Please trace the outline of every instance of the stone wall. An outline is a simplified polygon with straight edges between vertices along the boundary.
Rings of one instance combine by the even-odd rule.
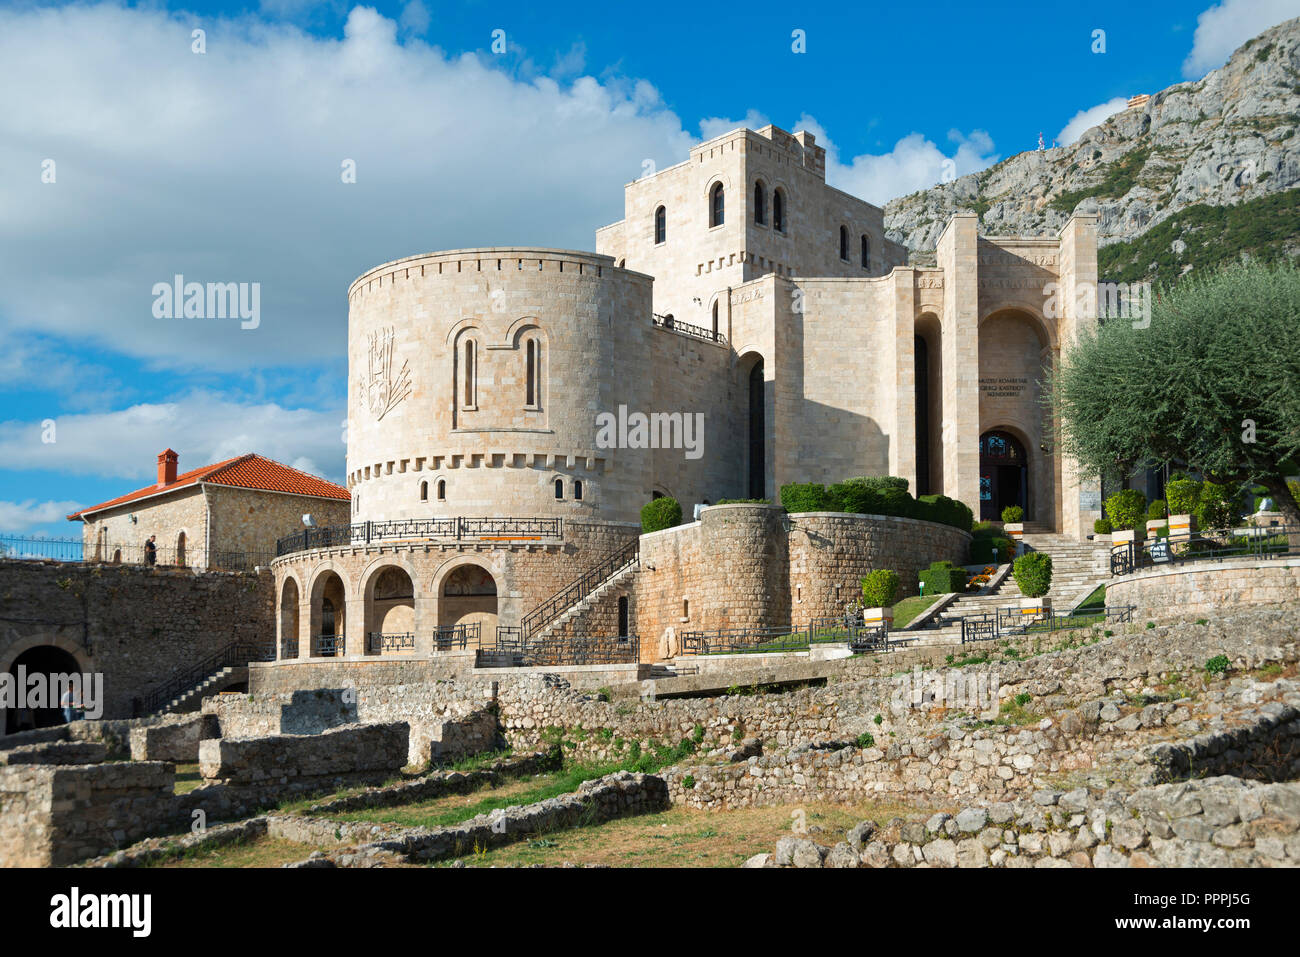
[[[346,726],[328,730],[316,735],[275,735],[253,738],[215,738],[202,741],[199,750],[200,773],[207,782],[218,781],[233,785],[247,785],[316,777],[333,778],[367,772],[399,771],[407,762],[409,727],[405,722]]]
[[[130,729],[130,747],[131,759],[135,761],[170,761],[180,763],[191,763],[199,761],[199,751],[205,719],[201,714],[169,715],[164,719],[147,725]]]
[[[275,633],[271,573],[198,573],[185,569],[0,560],[0,671],[12,671],[19,654],[32,648],[50,645],[68,653],[83,673],[103,673],[104,718],[132,718],[133,702],[176,674],[233,642],[270,643]]]
[[[1212,561],[1146,569],[1107,581],[1107,605],[1136,605],[1135,616],[1141,617],[1175,610],[1180,614],[1210,616],[1219,614],[1224,607],[1259,605],[1278,607],[1300,607],[1300,558]]]

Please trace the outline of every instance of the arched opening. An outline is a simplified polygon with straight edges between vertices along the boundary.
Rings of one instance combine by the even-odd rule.
[[[849,234],[846,226],[841,226],[839,232],[839,256],[842,261],[848,261],[849,256],[848,238]]]
[[[754,219],[756,224],[763,225],[766,221],[766,191],[761,181],[755,183],[754,196]]]
[[[666,210],[664,206],[660,206],[656,209],[654,223],[654,233],[655,237],[654,241],[656,245],[666,242]]]
[[[630,626],[629,605],[629,600],[627,596],[620,596],[618,600],[618,637],[625,637],[629,635]]]
[[[574,479],[574,500],[582,500],[583,496],[583,482],[579,479]]]
[[[980,439],[980,517],[982,521],[999,520],[1003,509],[1012,506],[1020,506],[1028,513],[1028,462],[1023,444],[1008,432],[995,430],[984,433]]]
[[[749,498],[761,498],[765,496],[766,480],[766,392],[764,376],[764,364],[761,357],[757,357],[748,373],[747,458],[747,474],[746,483]]]
[[[440,501],[445,501],[446,497],[446,479],[439,479],[437,483],[437,499]]]
[[[327,571],[318,577],[312,588],[311,619],[312,653],[316,656],[330,657],[346,655],[346,593],[342,579],[336,572]]]
[[[285,580],[281,590],[279,614],[279,643],[281,659],[292,659],[298,657],[299,643],[299,589],[295,580],[291,578]]]
[[[722,183],[716,183],[711,191],[710,198],[710,227],[720,226],[724,224],[724,189]]]
[[[863,234],[860,240],[861,262],[862,269],[870,269],[870,241],[867,235]]]
[[[537,340],[529,339],[525,343],[526,359],[526,389],[525,402],[527,407],[535,407],[538,403],[537,387],[538,345]]]
[[[716,341],[719,330],[719,317],[720,315],[719,300],[715,299],[712,306],[712,332]]]
[[[376,573],[371,579],[367,589],[366,603],[367,635],[366,654],[381,654],[387,652],[412,652],[415,646],[414,591],[412,579],[404,569],[390,565]]]
[[[476,343],[472,338],[464,343],[464,401],[465,407],[471,409],[476,406]]]
[[[554,481],[554,493],[557,500],[563,499],[563,480],[557,477]]]
[[[25,650],[17,656],[9,669],[12,687],[16,692],[22,688],[24,705],[45,704],[45,707],[16,707],[7,707],[5,714],[5,733],[55,726],[66,721],[59,699],[68,685],[54,680],[57,676],[69,676],[82,673],[82,670],[73,654],[52,645],[42,645]],[[35,697],[31,680],[34,675],[46,675],[44,700]],[[19,683],[20,667],[25,683]],[[73,691],[82,688],[79,681]],[[82,698],[84,704],[92,703]]]
[[[121,564],[122,559],[121,556],[121,549],[115,549],[113,555],[112,560],[113,564]]]
[[[419,489],[419,495],[420,501],[427,501],[428,497],[428,481],[421,481]]]
[[[927,313],[916,319],[914,341],[914,398],[916,450],[916,494],[937,494],[944,490],[943,454],[942,334],[940,320],[932,313]]]
[[[928,347],[925,338],[917,334],[914,338],[915,427],[917,490],[916,495],[931,494],[929,453],[930,445],[930,424],[928,404],[928,380],[929,366]]]
[[[186,566],[186,535],[183,531],[178,534],[176,542],[176,565],[182,567]]]
[[[460,644],[466,638],[472,640],[479,635],[493,634],[498,620],[498,602],[496,581],[487,569],[472,563],[456,567],[444,580],[439,601],[439,628],[435,643],[436,648],[443,649]]]
[[[772,225],[774,230],[778,232],[785,232],[785,198],[783,190],[777,188],[773,194]]]

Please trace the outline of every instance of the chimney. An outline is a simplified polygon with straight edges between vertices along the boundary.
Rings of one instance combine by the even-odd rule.
[[[177,476],[177,470],[178,454],[169,448],[157,456],[157,485],[161,487],[174,483]]]

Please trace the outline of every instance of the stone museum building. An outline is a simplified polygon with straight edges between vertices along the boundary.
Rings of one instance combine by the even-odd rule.
[[[427,253],[376,266],[349,286],[348,486],[352,500],[349,526],[305,531],[281,544],[275,570],[282,656],[427,653],[468,626],[536,634],[573,612],[562,590],[580,576],[601,573],[605,634],[646,633],[647,598],[624,570],[635,552],[641,506],[659,495],[680,500],[689,524],[694,508],[727,499],[777,499],[782,484],[885,474],[907,478],[915,495],[944,493],[989,519],[1016,503],[1037,527],[1080,538],[1100,515],[1099,484],[1060,456],[1040,399],[1044,372],[1095,310],[1096,222],[1076,214],[1055,238],[981,237],[975,214],[953,216],[938,242],[933,266],[908,265],[908,250],[885,237],[882,209],[825,184],[825,152],[810,133],[738,129],[695,146],[684,161],[626,185],[624,219],[596,231],[596,252],[507,247]],[[676,626],[692,627],[703,614],[698,606],[670,615]]]

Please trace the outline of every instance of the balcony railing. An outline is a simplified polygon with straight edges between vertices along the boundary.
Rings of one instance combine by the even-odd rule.
[[[259,566],[269,565],[275,556],[271,552],[243,551],[223,549],[197,550],[183,546],[156,544],[151,553],[144,543],[90,543],[78,538],[55,538],[0,535],[0,558],[13,560],[48,561],[99,564],[145,565],[169,568],[195,567],[223,571],[250,571]]]
[[[435,540],[526,541],[563,538],[563,518],[477,518],[455,517],[415,520],[373,521],[343,525],[306,528],[299,532],[277,539],[276,557],[310,549],[365,545],[382,542]]]
[[[1110,555],[1110,569],[1113,576],[1125,575],[1146,568],[1202,561],[1219,561],[1237,558],[1260,559],[1300,555],[1300,526],[1273,526],[1215,530],[1163,537],[1139,542],[1126,542],[1112,547]]]
[[[722,344],[727,342],[726,337],[720,332],[698,326],[678,320],[669,315],[652,314],[654,326],[688,337],[700,340]]]

